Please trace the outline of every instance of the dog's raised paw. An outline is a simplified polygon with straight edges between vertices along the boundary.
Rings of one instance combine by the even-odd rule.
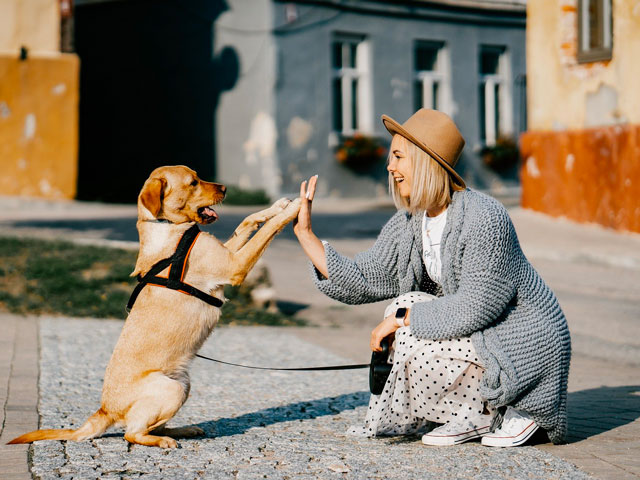
[[[301,198],[298,197],[289,203],[283,212],[289,219],[295,218],[297,216],[301,206]]]
[[[281,209],[285,209],[291,202],[288,198],[282,198],[278,200],[273,204],[273,207]]]

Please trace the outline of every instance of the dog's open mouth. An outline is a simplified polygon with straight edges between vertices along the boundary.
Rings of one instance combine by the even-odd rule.
[[[198,214],[204,223],[208,224],[215,222],[218,218],[217,213],[213,210],[212,206],[207,206],[205,207],[200,207],[198,210]]]

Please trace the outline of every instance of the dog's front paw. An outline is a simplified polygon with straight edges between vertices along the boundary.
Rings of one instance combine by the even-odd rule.
[[[283,210],[283,214],[287,217],[288,221],[290,221],[297,217],[298,213],[300,209],[302,200],[298,197],[289,203],[285,209]]]
[[[284,210],[291,202],[292,201],[287,198],[282,198],[278,200],[271,206],[280,210]]]

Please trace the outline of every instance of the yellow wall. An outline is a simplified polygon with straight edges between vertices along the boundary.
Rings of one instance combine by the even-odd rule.
[[[611,61],[580,64],[576,62],[577,38],[577,0],[534,0],[527,2],[527,67],[528,129],[533,130],[550,130],[575,129],[620,123],[640,124],[640,30],[640,0],[613,0],[613,55]]]
[[[21,46],[25,46],[33,53],[49,53],[59,51],[60,35],[60,21],[58,0],[0,0],[0,53],[18,52]]]
[[[0,55],[0,194],[35,196],[53,198],[74,198],[76,191],[77,169],[78,121],[78,92],[79,60],[75,54],[58,54],[44,57],[31,56],[25,61],[21,61],[15,56]]]
[[[75,54],[59,54],[60,32],[59,0],[0,0],[0,195],[20,195],[53,198],[74,198],[76,191],[77,173],[79,60]],[[28,58],[24,62],[17,59],[21,45],[28,49]]]

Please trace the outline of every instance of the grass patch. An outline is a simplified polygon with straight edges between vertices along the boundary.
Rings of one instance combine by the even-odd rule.
[[[260,189],[253,190],[249,189],[244,189],[237,186],[227,185],[227,188],[224,203],[228,205],[266,205],[271,203],[270,197],[266,193],[264,190]]]
[[[23,314],[60,314],[77,317],[115,318],[122,319],[126,318],[125,306],[137,281],[129,276],[135,266],[136,252],[112,248],[76,245],[69,242],[0,237],[0,310]],[[252,284],[239,287],[225,287],[225,295],[231,300],[223,306],[222,324],[260,325],[301,325],[301,321],[278,311],[270,311],[253,305],[251,301]]]

